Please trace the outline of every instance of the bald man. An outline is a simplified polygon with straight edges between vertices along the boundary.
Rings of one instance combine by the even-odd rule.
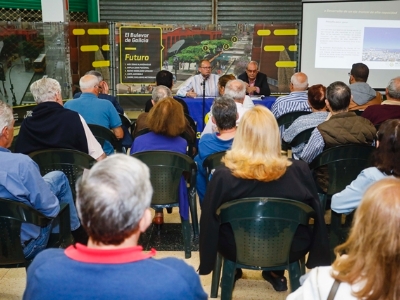
[[[237,77],[247,84],[246,89],[246,94],[252,96],[260,96],[258,95],[269,96],[270,94],[270,90],[266,74],[259,72],[259,67],[257,61],[250,61],[246,68],[246,71]]]

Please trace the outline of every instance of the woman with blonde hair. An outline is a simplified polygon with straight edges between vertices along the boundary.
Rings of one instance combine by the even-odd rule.
[[[216,169],[211,180],[208,185],[202,207],[200,241],[200,261],[199,274],[204,275],[209,274],[214,266],[217,251],[230,260],[236,261],[236,247],[232,230],[230,226],[226,224],[220,226],[216,211],[223,203],[240,198],[253,197],[276,197],[292,199],[303,202],[311,206],[316,212],[314,229],[312,233],[307,226],[299,226],[295,235],[291,250],[290,261],[298,260],[310,251],[307,264],[309,268],[322,265],[329,265],[329,253],[326,229],[315,185],[310,171],[307,164],[302,161],[292,161],[285,157],[281,156],[281,141],[276,119],[268,109],[262,106],[255,106],[243,115],[232,145],[232,149],[228,151],[223,160],[224,164]],[[287,282],[282,271],[275,271],[271,272],[263,271],[263,278],[270,282],[277,291],[287,291]],[[242,270],[238,269],[235,278],[240,278]]]
[[[314,299],[326,299],[333,286],[338,286],[335,297],[330,299],[350,299],[385,300],[400,299],[400,274],[399,270],[400,256],[400,237],[399,233],[400,223],[400,180],[396,178],[385,178],[371,185],[364,195],[355,215],[349,237],[345,243],[335,248],[336,259],[331,267],[322,267],[312,270],[302,287],[292,294],[288,296],[287,300]]]

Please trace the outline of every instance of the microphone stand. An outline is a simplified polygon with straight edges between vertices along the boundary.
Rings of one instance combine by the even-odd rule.
[[[207,77],[205,78],[204,79],[202,84],[203,88],[202,102],[203,106],[202,109],[203,107],[202,117],[203,129],[202,127],[203,131],[206,125],[205,122],[205,88],[206,80],[209,78]]]

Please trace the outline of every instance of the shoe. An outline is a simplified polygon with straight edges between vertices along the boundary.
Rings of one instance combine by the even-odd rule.
[[[234,281],[236,281],[242,277],[243,273],[241,268],[236,268],[234,277]]]
[[[287,291],[288,287],[287,286],[287,279],[283,276],[274,277],[271,273],[270,271],[262,271],[262,277],[272,285],[276,292],[277,291]]]

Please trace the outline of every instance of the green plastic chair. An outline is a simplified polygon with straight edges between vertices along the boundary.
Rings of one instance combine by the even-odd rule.
[[[330,203],[332,196],[336,193],[340,192],[346,188],[352,181],[356,179],[360,172],[364,169],[370,166],[370,157],[375,148],[375,147],[369,145],[355,144],[348,144],[330,148],[324,151],[313,160],[310,164],[310,169],[315,170],[322,167],[326,168],[328,176],[328,188],[327,193],[320,193],[320,197],[323,201],[322,207],[326,209],[326,203]],[[333,253],[333,249],[347,238],[348,231],[351,224],[351,220],[342,220],[347,218],[347,216],[331,211],[330,244],[332,262],[335,258]]]
[[[32,260],[26,260],[23,253],[20,237],[20,232],[22,223],[29,223],[40,226],[46,226],[52,219],[45,216],[43,214],[31,207],[18,201],[0,198],[0,267],[3,268],[28,267]],[[60,206],[60,211],[57,217],[60,230],[58,234],[51,234],[47,247],[48,248],[65,248],[73,243],[73,238],[71,234],[70,223],[70,216],[68,204],[65,203]]]
[[[221,299],[226,300],[231,299],[234,281],[235,268],[241,268],[257,270],[288,270],[292,292],[296,290],[299,286],[299,277],[304,274],[304,269],[299,262],[289,263],[289,254],[293,238],[299,224],[308,226],[310,218],[315,217],[315,212],[311,207],[298,201],[280,198],[266,198],[258,197],[256,198],[247,198],[230,201],[224,204],[217,210],[221,223],[230,223],[235,237],[237,257],[235,262],[231,261],[227,259],[223,259],[223,272],[221,282]],[[218,293],[218,288],[221,266],[221,259],[217,258],[216,266],[213,274],[211,290],[211,298],[216,298]]]
[[[89,128],[95,137],[102,147],[103,147],[105,142],[108,141],[113,147],[116,152],[121,153],[126,153],[126,151],[122,145],[122,141],[117,139],[113,132],[109,129],[105,127],[94,124],[87,124]]]
[[[209,179],[216,167],[222,164],[221,159],[222,161],[222,157],[226,154],[226,151],[219,151],[221,152],[217,152],[210,155],[203,161],[203,167],[205,168],[207,175],[206,181],[208,184],[209,180]]]
[[[30,153],[29,155],[38,165],[42,176],[52,171],[58,170],[63,172],[68,178],[72,193],[73,193],[74,201],[76,200],[76,194],[75,185],[77,180],[82,174],[84,169],[90,169],[97,161],[89,155],[85,153],[76,150],[66,149],[44,149],[46,150],[41,150]]]
[[[174,152],[168,151],[146,151],[133,154],[131,155],[140,160],[150,168],[151,181],[154,191],[152,199],[151,206],[154,209],[170,208],[179,206],[179,187],[182,174],[186,179],[188,186],[189,205],[191,214],[194,238],[197,238],[199,234],[199,229],[197,211],[195,186],[196,182],[196,174],[197,168],[195,163],[189,156]],[[181,219],[185,253],[185,258],[191,258],[191,233],[189,221]]]

